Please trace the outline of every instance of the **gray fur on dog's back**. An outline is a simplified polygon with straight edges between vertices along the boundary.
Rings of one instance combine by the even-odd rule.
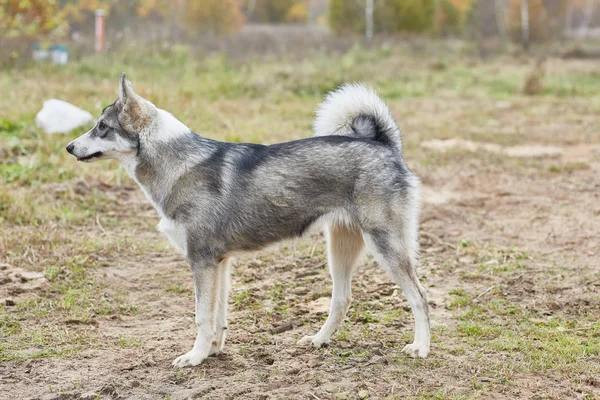
[[[344,212],[356,223],[366,227],[371,225],[367,214],[373,214],[371,208],[378,208],[377,213],[390,214],[389,202],[401,202],[410,183],[410,173],[396,153],[388,147],[375,141],[338,137],[321,137],[269,146],[212,144],[216,147],[200,162],[176,181],[164,206],[166,216],[182,224],[193,224],[210,238],[206,251],[218,253],[239,250],[257,250],[275,241],[301,235],[321,217],[334,212]],[[196,144],[204,151],[211,145],[199,139]],[[203,214],[203,220],[197,222],[193,215]],[[205,191],[206,181],[211,183]]]

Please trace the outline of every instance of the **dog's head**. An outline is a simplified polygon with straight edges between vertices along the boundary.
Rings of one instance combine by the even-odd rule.
[[[102,159],[119,159],[136,154],[139,148],[140,138],[151,129],[158,112],[155,106],[135,93],[130,82],[126,80],[125,73],[121,73],[119,88],[119,98],[111,105],[105,108],[99,118],[95,127],[67,145],[66,150],[80,161],[90,162]]]

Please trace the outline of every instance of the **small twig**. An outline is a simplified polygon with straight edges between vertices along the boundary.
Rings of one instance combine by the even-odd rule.
[[[541,254],[546,255],[550,255],[555,253],[560,252],[564,250],[573,250],[573,246],[571,245],[567,246],[565,246],[541,253]]]
[[[107,234],[105,230],[100,222],[100,215],[101,214],[97,213],[96,218],[96,222],[98,226],[104,235],[106,235]]]
[[[317,246],[316,242],[312,247],[311,251],[310,252],[309,258],[312,259]]]
[[[310,395],[314,398],[318,400],[321,400],[319,397],[314,394],[310,392],[307,393]]]
[[[593,326],[577,328],[561,329],[559,329],[560,332],[577,331],[581,331],[593,329],[600,329],[600,325],[595,325]]]
[[[452,249],[456,249],[456,246],[448,242],[446,242],[439,237],[433,234],[426,231],[421,231],[421,236],[435,241],[440,245],[448,247]]]
[[[474,300],[476,300],[478,299],[490,291],[495,288],[495,285],[493,285],[491,286],[477,296],[476,296]]]

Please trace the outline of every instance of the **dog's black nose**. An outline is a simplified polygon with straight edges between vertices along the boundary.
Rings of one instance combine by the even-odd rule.
[[[67,151],[72,154],[73,148],[74,150],[74,145],[71,143],[67,145],[66,148]]]

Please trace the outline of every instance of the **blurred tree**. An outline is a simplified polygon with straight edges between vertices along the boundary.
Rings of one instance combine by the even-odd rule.
[[[0,31],[3,38],[18,38],[35,37],[39,35],[51,33],[64,23],[64,13],[60,12],[56,0],[0,0]]]
[[[484,39],[497,36],[501,32],[501,28],[499,26],[496,12],[498,8],[498,0],[479,0],[473,3],[472,11],[469,16],[471,19],[471,24],[473,28],[473,32],[477,38],[478,42]]]
[[[305,2],[297,2],[288,10],[285,16],[285,22],[294,23],[306,23],[308,19],[308,4]]]
[[[191,0],[183,3],[184,13],[184,19],[186,23],[191,29],[196,30],[209,31],[215,33],[231,33],[237,31],[242,25],[244,21],[238,0],[209,0],[197,1]]]
[[[430,32],[434,26],[435,0],[382,0],[377,5],[375,18],[377,27],[380,32]]]
[[[180,1],[179,4],[174,4],[174,2],[167,0],[139,0],[136,9],[138,15],[143,18],[158,19],[165,19],[169,17],[174,11],[175,7],[179,6],[180,8],[182,5]]]
[[[360,1],[352,0],[330,0],[329,5],[329,25],[333,31],[340,34],[355,33],[361,33],[365,31],[364,5]]]
[[[520,0],[521,18],[521,35],[522,45],[526,51],[529,47],[529,32],[530,28],[529,9],[529,0]]]
[[[543,41],[558,37],[562,34],[562,28],[564,19],[562,15],[567,9],[567,1],[563,1],[557,9],[555,3],[542,0],[508,0],[509,7],[508,8],[507,18],[509,35],[515,42],[523,42],[526,31],[527,40],[534,41]],[[525,16],[528,18],[527,25],[523,25],[522,21]],[[527,7],[525,11],[523,7]]]
[[[56,0],[0,0],[0,49],[0,64],[8,64],[18,59],[24,52],[29,51],[33,43],[43,37],[51,36],[60,37],[66,33],[67,24],[63,14],[60,10]]]
[[[111,7],[115,2],[115,0],[59,0],[59,3],[67,19],[74,23],[86,23],[92,20],[95,10],[100,9],[104,10],[107,17],[110,13]]]
[[[436,32],[443,34],[457,34],[463,29],[467,13],[471,10],[474,0],[374,0],[374,32],[378,33],[411,32],[419,33]],[[329,24],[333,31],[339,33],[364,33],[366,28],[366,12],[367,2],[363,0],[330,0],[329,7]]]
[[[308,13],[308,23],[313,24],[317,23],[318,24],[326,24],[328,4],[328,0],[309,0]]]
[[[473,4],[473,0],[437,0],[435,12],[435,31],[439,36],[458,35],[463,31],[467,16]]]
[[[266,23],[301,22],[306,21],[308,13],[308,0],[243,0],[240,5],[241,10],[245,13],[247,20],[251,22]]]

